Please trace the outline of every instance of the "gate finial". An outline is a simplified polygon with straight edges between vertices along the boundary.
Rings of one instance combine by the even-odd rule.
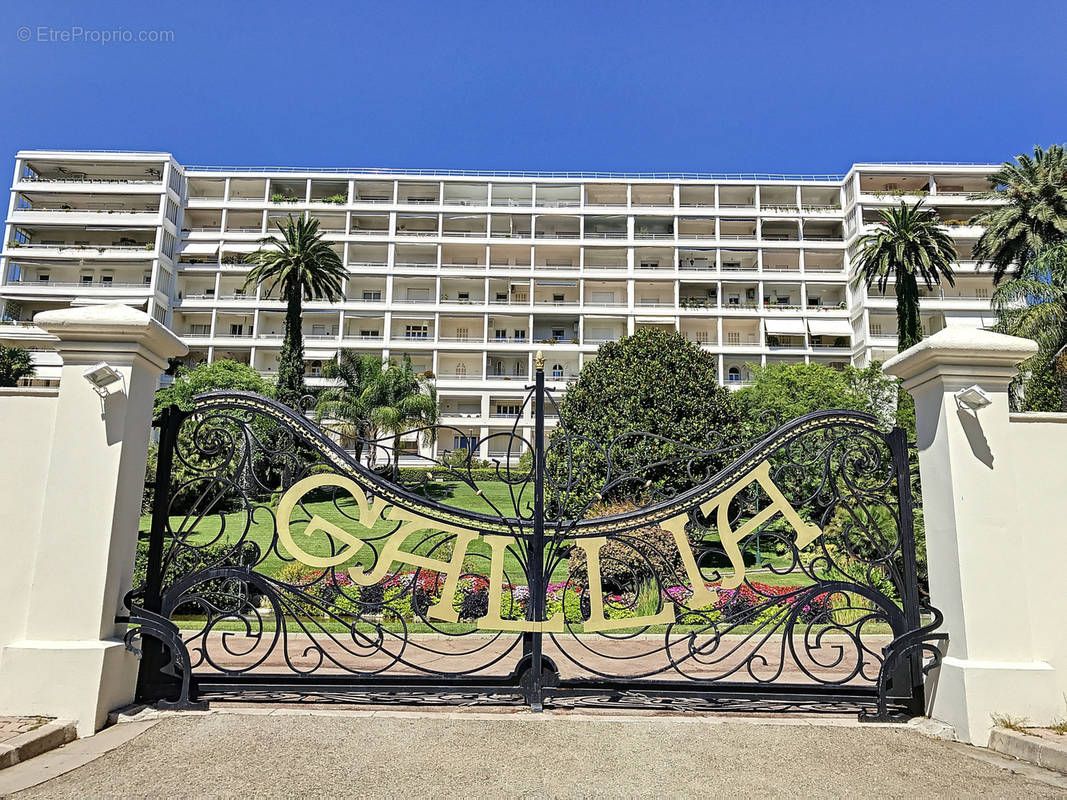
[[[544,370],[545,360],[543,351],[539,350],[535,352],[534,361],[534,365],[536,370]]]

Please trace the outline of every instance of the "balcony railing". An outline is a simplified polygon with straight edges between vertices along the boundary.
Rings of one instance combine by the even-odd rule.
[[[107,214],[148,215],[155,215],[159,214],[159,209],[134,209],[112,208],[101,207],[99,208],[74,208],[66,206],[55,207],[51,206],[36,205],[32,207],[22,207],[14,209],[17,212],[34,212],[41,211],[61,213],[84,213]]]
[[[148,291],[152,288],[150,284],[143,282],[97,281],[65,281],[21,279],[7,284],[11,286],[44,286],[60,288],[72,287],[85,288],[140,288]]]
[[[7,249],[18,249],[22,248],[41,249],[77,250],[81,251],[90,250],[104,251],[108,250],[153,252],[155,248],[154,244],[147,243],[139,244],[85,244],[63,243],[18,243],[8,242]]]
[[[91,178],[79,173],[74,173],[69,175],[57,177],[24,176],[17,179],[21,182],[48,183],[77,183],[110,184],[153,185],[162,185],[162,179],[147,180],[139,179],[101,178]]]

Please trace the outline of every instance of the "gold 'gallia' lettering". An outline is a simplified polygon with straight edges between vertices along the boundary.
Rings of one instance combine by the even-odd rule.
[[[721,589],[734,589],[743,582],[747,570],[738,544],[779,512],[797,534],[796,547],[802,548],[814,541],[822,532],[818,526],[804,521],[788,501],[770,477],[770,462],[764,461],[724,491],[701,505],[700,511],[706,519],[716,510],[716,530],[735,573],[722,580]],[[688,514],[683,514],[662,523],[662,527],[671,532],[681,555],[684,568],[693,590],[690,607],[699,608],[715,603],[718,598],[717,591],[706,586],[685,532]],[[770,496],[771,502],[735,530],[730,527],[729,507],[734,498],[754,481]]]
[[[284,546],[295,559],[309,566],[323,569],[339,565],[353,558],[366,542],[316,514],[304,529],[305,536],[322,531],[346,546],[332,556],[318,556],[308,553],[295,542],[290,529],[290,518],[296,505],[308,492],[323,486],[336,486],[345,490],[354,498],[360,511],[358,523],[369,530],[380,519],[401,525],[388,539],[374,566],[369,571],[350,567],[347,572],[356,584],[366,586],[378,583],[389,573],[394,562],[407,564],[445,575],[441,600],[427,608],[427,616],[436,620],[458,623],[458,613],[452,603],[462,572],[462,564],[470,542],[478,537],[475,532],[430,520],[408,510],[377,502],[370,504],[360,486],[350,479],[338,475],[325,474],[308,477],[294,484],[280,499],[277,510],[277,522],[279,537]],[[451,560],[443,561],[403,551],[402,546],[413,533],[429,529],[454,534],[455,538]],[[383,504],[388,506],[383,515]]]
[[[458,612],[453,603],[467,550],[478,534],[378,500],[370,502],[357,482],[340,475],[324,474],[301,479],[282,495],[275,513],[280,543],[297,561],[313,568],[325,569],[338,566],[356,557],[362,548],[371,546],[361,538],[315,513],[303,531],[304,538],[321,531],[343,546],[334,554],[322,556],[307,552],[296,541],[290,527],[293,510],[307,493],[323,486],[335,486],[350,493],[360,512],[353,521],[369,532],[379,520],[400,526],[386,541],[373,566],[365,570],[352,565],[347,571],[356,584],[366,586],[381,582],[397,562],[445,575],[441,599],[426,609],[429,619],[458,623]],[[797,534],[796,547],[803,548],[823,533],[817,525],[804,522],[770,477],[770,464],[765,460],[721,493],[699,506],[706,518],[716,511],[715,526],[734,573],[722,581],[721,588],[728,589],[739,587],[747,573],[739,544],[779,512]],[[665,602],[656,614],[611,620],[606,616],[600,567],[600,552],[607,542],[606,537],[578,538],[575,545],[585,550],[589,587],[590,618],[582,627],[588,632],[617,630],[673,622],[675,618],[674,604]],[[488,613],[477,620],[477,627],[482,630],[563,632],[565,623],[562,610],[546,621],[510,620],[502,618],[503,567],[506,548],[518,546],[515,538],[489,534],[483,538],[491,550]],[[719,599],[716,590],[706,585],[685,531],[689,517],[687,512],[659,524],[672,533],[693,592],[689,607],[699,608],[714,604]],[[451,557],[446,561],[403,551],[403,546],[414,533],[429,530],[454,535]],[[729,522],[729,507],[734,498],[755,480],[772,501],[734,531]]]

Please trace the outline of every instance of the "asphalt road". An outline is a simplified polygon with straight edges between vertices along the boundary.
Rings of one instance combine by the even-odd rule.
[[[18,798],[158,797],[480,797],[736,797],[1021,798],[1067,797],[1067,791],[972,757],[963,746],[928,738],[910,729],[879,727],[836,727],[708,721],[697,718],[649,717],[624,721],[591,717],[458,715],[386,716],[217,714],[166,718],[132,740],[77,769],[14,795]]]

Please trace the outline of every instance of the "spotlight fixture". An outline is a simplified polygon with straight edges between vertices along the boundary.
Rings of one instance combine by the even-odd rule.
[[[83,376],[86,380],[101,397],[105,396],[109,393],[108,387],[123,380],[122,375],[112,367],[105,362],[101,362],[93,366],[86,368],[83,373]]]
[[[957,405],[960,409],[965,409],[975,412],[991,404],[991,400],[987,393],[977,385],[974,385],[957,391],[954,395]]]

